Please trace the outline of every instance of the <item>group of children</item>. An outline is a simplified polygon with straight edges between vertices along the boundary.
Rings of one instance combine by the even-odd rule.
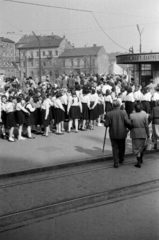
[[[14,132],[14,128],[18,128],[18,134],[17,139],[22,140],[26,139],[23,134],[25,129],[27,132],[27,139],[35,139],[32,134],[32,130],[42,134],[42,136],[48,137],[50,130],[50,126],[54,126],[56,128],[55,132],[58,136],[64,134],[65,129],[69,134],[74,126],[76,134],[80,130],[85,131],[89,128],[93,130],[96,124],[99,126],[102,126],[100,122],[101,118],[104,113],[104,98],[101,92],[87,86],[84,86],[82,90],[79,86],[74,89],[69,90],[65,89],[55,89],[50,91],[46,88],[46,92],[37,92],[36,95],[29,94],[26,96],[22,93],[18,94],[13,91],[8,97],[5,94],[1,96],[1,113],[2,139],[8,139],[9,142],[15,142]],[[67,120],[68,124],[67,129],[65,122]],[[7,129],[8,131],[8,137],[7,134]]]

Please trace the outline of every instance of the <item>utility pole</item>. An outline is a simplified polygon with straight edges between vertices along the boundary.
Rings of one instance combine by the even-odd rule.
[[[140,40],[139,51],[141,54],[142,50],[141,39],[141,35],[143,32],[144,28],[140,31],[139,25],[137,25],[137,28],[140,36]]]
[[[41,48],[40,39],[32,30],[32,32],[37,39],[39,44],[39,79],[41,83]]]
[[[91,53],[90,56],[90,75],[92,71],[92,65],[91,67],[92,62],[91,57]]]

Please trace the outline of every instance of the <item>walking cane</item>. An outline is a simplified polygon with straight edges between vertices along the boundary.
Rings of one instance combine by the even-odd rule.
[[[101,152],[104,152],[104,150],[106,139],[107,132],[107,128],[106,126],[104,139],[103,146],[103,151]]]

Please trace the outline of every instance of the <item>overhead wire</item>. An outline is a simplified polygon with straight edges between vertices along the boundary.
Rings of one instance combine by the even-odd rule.
[[[63,7],[45,4],[35,3],[28,2],[24,2],[16,0],[3,0],[7,2],[18,3],[29,5],[37,6],[42,7],[54,8],[59,9],[69,10],[83,12],[93,12],[106,14],[111,15],[116,15],[127,16],[138,17],[151,18],[156,16],[149,16],[143,15],[145,16],[132,14],[120,13],[115,13],[103,11],[89,10],[84,9],[80,9],[68,7]],[[157,15],[156,17],[158,17]]]
[[[79,9],[67,7],[63,7],[50,5],[42,4],[35,3],[25,2],[14,0],[15,1],[9,0],[3,0],[7,2],[18,3],[29,5],[39,6],[41,7],[45,7],[59,9],[68,10],[82,12],[91,13],[92,16],[95,21],[96,22],[98,26],[108,39],[111,41],[116,45],[121,48],[127,51],[128,51],[128,49],[122,46],[112,39],[106,32],[99,22],[94,14],[94,12],[98,12],[100,11],[95,11],[89,10]],[[117,15],[126,15],[124,14],[114,14]],[[103,12],[101,13],[105,13],[107,12]],[[114,13],[109,13],[112,14]]]

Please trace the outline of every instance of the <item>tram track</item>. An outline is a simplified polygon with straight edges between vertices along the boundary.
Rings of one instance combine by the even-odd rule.
[[[102,192],[95,194],[90,194],[86,196],[76,198],[65,201],[63,201],[56,203],[35,208],[10,214],[0,217],[0,233],[13,229],[29,225],[35,222],[38,222],[53,218],[70,213],[84,210],[105,205],[111,204],[122,201],[132,198],[137,197],[159,191],[159,178],[154,180],[145,182],[124,187]]]
[[[135,163],[135,159],[133,158],[127,159],[123,166],[117,170],[113,168],[113,161],[102,162],[53,171],[47,172],[43,172],[41,174],[33,174],[26,176],[24,180],[22,176],[15,178],[9,180],[13,182],[1,183],[0,190],[1,199],[4,199],[4,203],[1,201],[0,220],[0,232],[25,226],[35,222],[42,221],[46,219],[58,217],[58,216],[86,209],[114,203],[127,199],[136,197],[156,191],[159,191],[159,184],[158,171],[153,172],[158,166],[158,158],[156,153],[156,158],[145,154],[145,163],[149,162],[140,170],[133,167],[128,167]],[[139,174],[140,178],[136,178],[136,174]],[[151,170],[151,174],[149,174],[150,168]]]

